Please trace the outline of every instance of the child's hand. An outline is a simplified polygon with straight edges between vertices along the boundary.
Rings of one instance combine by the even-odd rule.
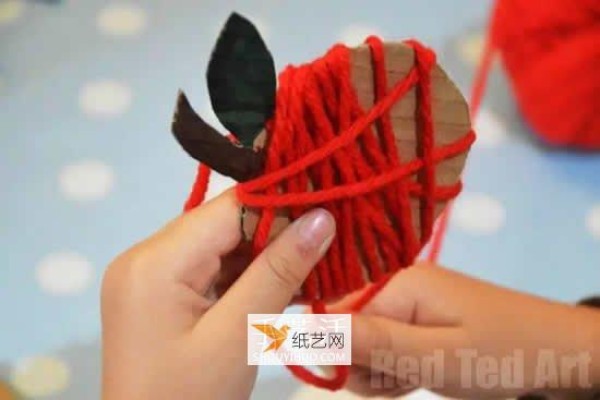
[[[588,366],[588,380],[600,388],[600,314],[596,309],[560,304],[498,287],[437,266],[420,264],[396,275],[375,299],[364,308],[364,315],[353,315],[353,367],[349,387],[360,393],[375,395],[401,394],[422,385],[425,377],[422,369],[403,366],[397,363],[403,356],[419,363],[426,357],[443,352],[443,373],[441,386],[431,389],[454,398],[504,398],[544,388],[534,387],[543,381],[535,380],[541,350],[551,350],[558,361],[561,356],[579,356],[582,363],[590,356],[591,364],[576,366],[571,372],[571,380],[562,376],[549,375],[548,385],[555,385],[555,394],[593,390],[580,387]],[[485,364],[499,363],[506,356],[513,356],[515,351],[523,352],[523,372],[515,371],[524,378],[523,384],[513,388],[494,382],[498,377],[496,369],[474,363],[486,355]],[[388,358],[383,365],[371,357],[374,350],[386,350]],[[371,381],[370,367],[390,374],[385,381],[380,376]],[[375,387],[386,381],[387,387]]]
[[[103,356],[103,398],[108,400],[197,399],[248,399],[256,378],[256,368],[247,365],[247,313],[281,313],[330,244],[335,232],[335,224],[330,214],[323,210],[313,210],[289,226],[245,271],[221,299],[215,302],[210,295],[223,267],[222,258],[237,247],[241,239],[239,206],[233,192],[229,191],[212,201],[178,218],[153,236],[119,256],[109,267],[104,278],[102,290]]]

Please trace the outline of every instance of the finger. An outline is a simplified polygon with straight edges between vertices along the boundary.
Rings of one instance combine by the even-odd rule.
[[[315,209],[304,215],[289,226],[260,254],[224,296],[215,306],[215,312],[225,309],[229,313],[234,309],[238,315],[244,318],[250,313],[281,313],[290,302],[295,292],[299,289],[311,270],[325,253],[334,237],[335,233],[335,222],[331,214],[323,209]]]
[[[212,298],[215,300],[223,296],[248,267],[252,260],[252,243],[247,241],[243,241],[232,251],[221,258],[221,267],[220,272],[214,282],[211,292],[214,292]]]
[[[350,369],[348,380],[346,384],[345,389],[363,398],[369,398],[373,397],[396,398],[409,393],[415,389],[415,388],[408,384],[399,380],[394,374],[388,374],[365,367],[353,365]]]
[[[218,274],[220,267],[220,257],[234,249],[241,239],[240,218],[240,206],[237,201],[234,191],[228,190],[205,204],[179,217],[171,222],[140,246],[147,264],[161,267],[154,270],[162,277],[173,278],[189,286],[200,295],[204,295]]]
[[[408,356],[420,359],[426,356],[432,356],[435,351],[449,351],[453,349],[466,347],[468,341],[462,328],[458,326],[437,327],[417,326],[381,317],[357,314],[352,317],[352,362],[358,365],[385,371],[386,366],[393,365],[396,358]],[[391,357],[385,359],[385,364],[377,365],[377,359],[383,357]]]
[[[462,322],[460,316],[455,313],[456,307],[449,306],[455,297],[448,289],[452,290],[456,286],[449,281],[455,281],[459,277],[453,272],[433,264],[420,262],[406,269],[398,271],[395,275],[373,299],[364,306],[360,313],[371,315],[375,315],[415,325],[426,326],[445,326],[458,325]]]
[[[339,299],[334,301],[330,304],[327,305],[327,312],[332,314],[341,313],[348,313],[351,311],[354,304],[361,299],[364,294],[367,290],[368,286],[362,288],[350,293]],[[371,303],[376,298],[381,294],[379,292],[372,301],[370,301],[367,305]],[[361,312],[365,309],[363,308]]]
[[[360,313],[365,314],[382,316],[401,321],[408,322],[414,317],[417,297],[423,289],[423,283],[419,281],[419,271],[426,266],[417,264],[406,269],[398,271],[374,297],[365,306],[360,309]],[[328,306],[329,313],[345,313],[353,309],[354,305],[360,301],[369,287],[365,287],[354,292]]]

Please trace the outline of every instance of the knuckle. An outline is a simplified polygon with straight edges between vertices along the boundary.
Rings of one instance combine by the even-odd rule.
[[[423,285],[422,284],[428,281],[435,277],[435,275],[439,274],[439,267],[427,261],[418,261],[418,262],[409,268],[408,268],[401,274],[397,274],[394,278],[394,280],[402,281],[406,286],[408,281],[413,286]]]
[[[101,301],[103,305],[119,303],[126,297],[125,295],[132,289],[135,272],[138,266],[144,263],[147,258],[143,251],[133,248],[117,256],[109,265],[104,272],[101,285]]]
[[[290,290],[295,290],[296,288],[303,280],[294,267],[294,263],[291,258],[283,254],[270,251],[265,251],[265,259],[266,267],[269,269],[277,284],[283,288]]]
[[[118,299],[122,297],[118,294],[122,292],[121,288],[123,285],[121,277],[122,275],[121,268],[117,268],[116,264],[112,264],[107,267],[104,273],[101,284],[101,302],[102,308],[108,308],[113,306],[120,301]]]

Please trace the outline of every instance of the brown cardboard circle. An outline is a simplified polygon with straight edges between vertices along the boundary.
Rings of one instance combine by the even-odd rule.
[[[434,121],[435,141],[437,147],[451,143],[468,134],[471,126],[467,102],[456,86],[440,66],[436,65],[431,72],[432,94],[432,113]],[[416,100],[416,90],[414,87],[390,109],[390,113],[400,158],[403,164],[417,158],[419,140],[415,116]],[[369,47],[364,45],[351,49],[351,76],[360,103],[364,110],[370,109],[373,104],[374,95],[373,72]],[[388,90],[407,75],[414,65],[414,52],[411,47],[399,42],[384,43]],[[436,185],[451,185],[458,182],[466,161],[467,152],[439,163],[436,167]],[[246,238],[252,238],[255,230],[259,215],[256,210],[248,209],[245,215],[242,227]],[[269,236],[274,237],[286,227],[290,222],[285,210],[279,210]],[[420,237],[420,200],[414,197],[410,201],[415,232]],[[446,201],[441,201],[436,204],[435,214],[436,218],[446,205]],[[263,147],[264,133],[257,138],[256,147]],[[416,181],[420,178],[415,174],[410,178]]]

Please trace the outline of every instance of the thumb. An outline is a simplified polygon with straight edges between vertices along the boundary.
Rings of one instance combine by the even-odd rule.
[[[352,314],[352,363],[375,369],[389,368],[399,357],[416,357],[420,362],[423,357],[431,357],[436,351],[451,352],[455,349],[465,347],[465,338],[464,331],[459,325],[437,326],[419,326],[383,317],[358,314]],[[388,358],[384,366],[377,366],[377,360],[384,356]]]
[[[236,312],[244,316],[251,313],[264,314],[281,313],[301,286],[312,269],[318,262],[328,249],[335,235],[335,222],[333,216],[327,211],[323,209],[315,209],[305,214],[290,225],[257,257],[242,275],[214,307]]]

